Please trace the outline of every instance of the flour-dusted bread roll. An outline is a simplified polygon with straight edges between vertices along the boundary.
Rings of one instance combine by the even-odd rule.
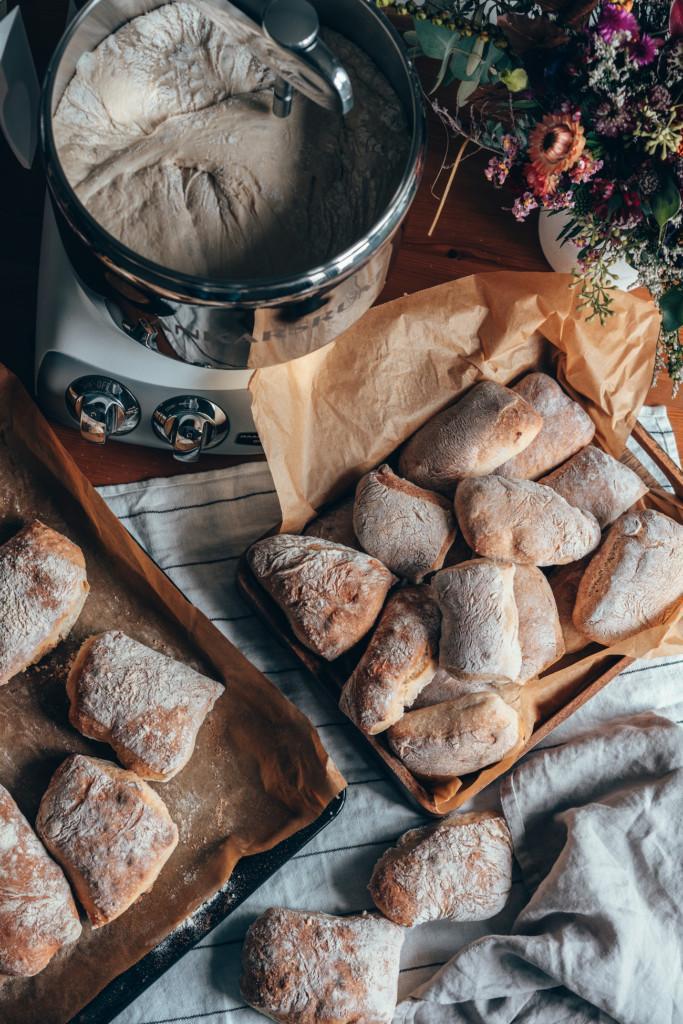
[[[338,543],[359,550],[360,545],[354,531],[353,522],[354,497],[353,495],[330,507],[309,522],[303,531],[305,535],[316,537]]]
[[[588,637],[579,632],[573,623],[573,613],[579,585],[589,561],[589,556],[578,562],[559,567],[554,570],[549,578],[549,583],[553,592],[564,639],[565,650],[567,654],[574,653],[584,648],[591,642]]]
[[[67,679],[67,692],[70,702],[69,718],[73,726],[86,736],[107,743],[113,748],[122,764],[144,779],[167,781],[179,772],[191,758],[199,728],[224,688],[191,668],[136,641],[119,631],[111,631],[89,638],[80,648]]]
[[[512,878],[512,839],[504,817],[492,812],[472,812],[454,815],[437,824],[414,829],[404,834],[396,846],[388,850],[376,864],[368,887],[374,903],[387,918],[405,927],[436,920],[473,921],[485,920],[502,911],[510,893]]]
[[[64,869],[94,928],[105,925],[121,915],[144,893],[149,891],[178,842],[178,830],[161,799],[151,787],[136,775],[109,762],[76,753],[68,757],[55,772],[41,801],[35,828],[47,848]]]
[[[522,665],[518,681],[525,682],[538,675],[561,658],[565,652],[564,640],[555,599],[550,584],[539,568],[529,565],[516,565],[514,580],[514,593],[519,619],[519,639],[522,655]]]
[[[89,590],[82,550],[64,536],[35,519],[0,548],[0,685],[7,683],[11,678],[39,660],[68,635],[79,616]]]
[[[661,513],[651,510],[625,512],[611,528],[602,546],[591,560],[579,584],[573,615],[574,624],[579,632],[599,643],[607,645],[623,639],[641,630],[661,623],[667,615],[683,598],[683,526]]]
[[[464,480],[459,484],[455,500],[456,513],[463,536],[474,551],[484,557],[540,566],[563,564],[577,560],[597,547],[601,538],[600,526],[594,516],[572,506],[551,488],[526,480],[508,479],[498,475]]]
[[[396,580],[393,574],[375,558],[340,544],[314,537],[280,534],[256,542],[248,551],[248,563],[255,576],[284,612],[295,635],[306,646],[328,660],[333,660],[353,646],[370,630],[382,607],[388,590]]]
[[[432,678],[437,668],[440,616],[438,607],[428,587],[407,587],[390,596],[368,645],[356,668],[344,686],[338,706],[366,735],[374,735],[386,729],[401,718],[405,708],[411,705],[420,691]]]
[[[475,559],[443,570],[434,576],[431,585],[441,611],[442,619],[439,652],[439,666],[457,678],[511,681],[518,677],[521,669],[522,657],[519,639],[519,620],[514,594],[514,565]]]
[[[542,428],[532,442],[522,451],[498,467],[496,472],[508,478],[536,479],[563,462],[590,442],[595,435],[595,425],[590,417],[579,404],[570,398],[555,380],[543,373],[535,372],[526,376],[516,384],[512,390],[522,397],[543,419]]]
[[[455,538],[456,526],[452,503],[441,495],[424,489],[395,475],[389,466],[385,464],[364,476],[357,485],[353,516],[354,531],[364,550],[378,559],[392,571],[414,583],[421,582],[426,574],[442,567],[445,557]]]
[[[496,691],[502,686],[513,684],[501,684],[500,680],[486,679],[464,679],[453,676],[443,669],[438,667],[432,679],[420,692],[411,706],[411,710],[417,709],[455,700],[470,694],[492,690]]]
[[[527,447],[541,430],[543,419],[524,399],[510,389],[491,381],[483,381],[476,385],[461,399],[432,418],[409,439],[400,454],[399,467],[400,474],[420,486],[452,495],[457,481],[465,477],[486,475]]]
[[[409,712],[397,723],[389,729],[387,735],[391,749],[414,775],[433,782],[443,781],[478,770],[500,760],[512,751],[522,737],[522,724],[519,714],[496,693],[482,692],[468,695],[456,700]]]
[[[603,530],[647,493],[648,488],[638,475],[625,465],[593,445],[589,445],[575,455],[566,463],[539,481],[557,492],[570,504],[594,515]]]
[[[81,933],[81,925],[68,883],[60,867],[52,860],[6,789],[0,785],[0,976],[33,976],[44,969],[56,953],[65,946],[77,941]]]
[[[241,992],[247,1003],[280,1024],[390,1024],[396,1007],[400,952],[404,937],[403,929],[382,917],[365,914],[340,918],[322,913],[271,907],[253,923],[247,932],[242,953]]]

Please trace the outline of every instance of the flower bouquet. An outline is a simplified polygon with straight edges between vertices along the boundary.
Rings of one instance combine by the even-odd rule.
[[[618,0],[600,3],[596,0],[440,0],[412,0],[397,9],[413,16],[413,28],[406,37],[414,52],[440,60],[435,87],[458,82],[455,100],[448,108],[433,98],[433,109],[448,128],[463,137],[449,180],[469,147],[492,151],[485,175],[496,188],[506,184],[513,189],[512,214],[521,221],[533,210],[564,211],[559,237],[577,247],[577,272],[585,314],[603,319],[610,314],[613,265],[625,259],[658,303],[662,317],[658,366],[666,366],[676,387],[683,379],[683,345],[678,337],[683,315],[683,0]]]

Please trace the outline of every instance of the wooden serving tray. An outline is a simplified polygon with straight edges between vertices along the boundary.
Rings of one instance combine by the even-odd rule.
[[[463,778],[461,788],[449,801],[437,800],[434,792],[411,773],[389,748],[384,734],[368,737],[355,727],[354,733],[373,753],[413,804],[434,817],[442,817],[461,805],[499,776],[632,663],[635,659],[606,654],[599,656],[602,649],[598,644],[592,644],[580,653],[566,656],[548,672],[556,672],[559,667],[569,666],[589,654],[594,655],[587,673],[582,673],[580,686],[566,686],[540,702],[541,717],[524,746],[511,758]],[[245,552],[238,566],[237,580],[240,590],[281,643],[296,656],[327,691],[337,706],[341,690],[364,650],[366,638],[349,652],[332,662],[328,662],[305,647],[294,635],[284,614],[255,578],[248,565]],[[641,425],[637,424],[631,435],[671,482],[677,497],[683,498],[683,473]],[[661,492],[659,485],[639,459],[627,450],[620,460],[638,474],[652,492]]]

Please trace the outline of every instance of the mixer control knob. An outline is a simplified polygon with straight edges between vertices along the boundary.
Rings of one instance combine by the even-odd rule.
[[[135,429],[140,421],[140,407],[134,395],[123,385],[113,379],[99,376],[86,376],[77,379],[70,384],[65,395],[66,403],[71,415],[79,424],[81,436],[92,443],[104,444],[109,436],[125,434]]]
[[[227,435],[229,431],[228,417],[222,409],[210,401],[201,397],[185,395],[172,398],[157,407],[152,418],[152,425],[158,436],[165,440],[172,446],[174,458],[182,462],[196,462],[202,450],[218,445]]]

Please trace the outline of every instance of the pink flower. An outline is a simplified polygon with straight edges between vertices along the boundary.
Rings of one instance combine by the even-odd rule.
[[[639,26],[634,16],[623,7],[608,3],[603,6],[597,26],[598,33],[606,42],[610,43],[616,37],[626,36],[633,37],[638,34]]]
[[[532,211],[538,207],[538,203],[531,192],[525,192],[522,196],[517,198],[514,203],[512,208],[512,212],[518,222],[523,222]]]
[[[644,67],[652,63],[656,59],[659,49],[663,46],[663,41],[652,37],[644,33],[630,42],[628,48],[628,52],[632,59],[639,67]]]
[[[683,0],[673,0],[670,11],[669,24],[669,32],[672,38],[678,38],[683,37]]]

